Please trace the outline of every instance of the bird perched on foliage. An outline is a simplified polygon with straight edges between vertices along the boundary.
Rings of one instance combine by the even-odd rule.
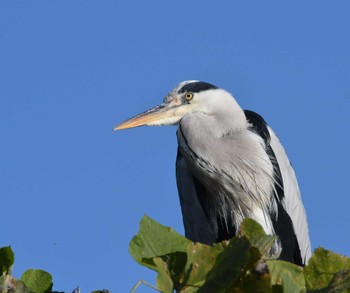
[[[122,123],[113,129],[120,130],[145,125],[177,125],[178,151],[176,165],[176,177],[186,236],[193,241],[210,244],[229,239],[236,235],[241,222],[248,217],[253,219],[261,225],[267,234],[278,235],[277,250],[281,251],[280,259],[304,266],[311,255],[311,250],[306,213],[303,205],[294,171],[277,136],[260,115],[252,111],[242,109],[230,93],[209,83],[191,80],[181,82],[166,96],[161,104]]]

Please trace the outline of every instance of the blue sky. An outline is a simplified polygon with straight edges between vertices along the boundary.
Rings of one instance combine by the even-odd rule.
[[[143,279],[155,284],[155,274],[137,265],[128,253],[128,243],[137,231],[140,219],[145,214],[184,233],[175,180],[176,127],[145,127],[119,132],[112,132],[112,127],[128,117],[158,104],[172,87],[182,80],[197,79],[212,83],[232,92],[242,107],[259,112],[279,135],[295,168],[308,216],[310,233],[313,248],[321,246],[350,256],[349,209],[350,204],[349,177],[350,153],[349,144],[350,76],[349,1],[294,1],[290,3],[253,1],[246,2],[164,1],[1,1],[0,8],[0,187],[2,226],[0,246],[11,245],[16,255],[14,274],[18,277],[28,268],[40,268],[48,271],[54,276],[54,289],[69,292],[79,285],[84,292],[105,288],[115,292],[128,292],[138,280]],[[152,292],[145,287],[137,292]]]

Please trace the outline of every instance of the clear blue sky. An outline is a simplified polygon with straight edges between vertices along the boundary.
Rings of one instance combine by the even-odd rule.
[[[313,248],[321,246],[350,256],[349,184],[350,146],[350,72],[350,1],[294,1],[288,4],[277,1],[242,1],[238,4],[210,1],[157,1],[0,1],[0,169],[1,227],[0,246],[11,245],[16,255],[14,274],[18,277],[28,268],[39,268],[49,271],[54,276],[54,289],[69,292],[78,285],[85,292],[108,287],[112,292],[128,292],[140,278],[155,283],[155,275],[134,262],[128,252],[128,243],[137,231],[140,219],[145,214],[184,233],[175,180],[176,127],[141,128],[120,132],[112,132],[112,127],[126,118],[159,103],[170,89],[184,79],[198,79],[212,83],[232,92],[242,107],[259,112],[276,131],[286,148],[297,174],[308,216],[310,233]],[[137,292],[152,292],[144,287]]]

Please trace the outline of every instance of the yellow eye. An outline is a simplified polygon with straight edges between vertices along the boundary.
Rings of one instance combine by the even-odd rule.
[[[193,93],[187,93],[185,96],[186,100],[189,101],[193,98]]]

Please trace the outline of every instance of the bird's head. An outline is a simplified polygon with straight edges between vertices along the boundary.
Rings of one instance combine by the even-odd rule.
[[[228,108],[231,111],[235,109],[241,110],[241,109],[231,95],[227,92],[211,84],[204,82],[194,80],[190,80],[179,83],[172,91],[170,91],[166,96],[161,104],[137,115],[125,121],[112,129],[115,130],[119,130],[136,127],[144,125],[154,126],[157,125],[176,125],[187,115],[195,113],[202,113],[210,116],[227,111]]]

